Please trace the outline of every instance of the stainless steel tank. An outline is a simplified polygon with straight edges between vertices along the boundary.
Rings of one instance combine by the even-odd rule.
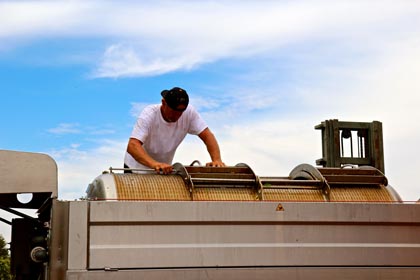
[[[155,200],[210,201],[230,200],[235,201],[296,201],[319,202],[397,202],[402,200],[392,187],[388,185],[387,178],[378,170],[372,167],[342,168],[316,168],[308,164],[302,164],[293,169],[287,177],[262,177],[256,176],[252,169],[245,164],[239,164],[235,166],[219,168],[198,166],[183,166],[179,164],[174,165],[175,173],[168,175],[157,174],[152,171],[146,174],[125,173],[114,173],[119,169],[112,169],[94,179],[87,189],[87,198],[98,200]]]

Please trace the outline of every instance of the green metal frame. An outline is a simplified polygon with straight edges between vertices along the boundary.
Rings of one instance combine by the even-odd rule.
[[[315,164],[325,167],[342,167],[346,165],[369,166],[373,166],[385,174],[383,146],[382,123],[378,121],[368,122],[345,122],[334,119],[330,120],[327,120],[314,127],[322,131],[322,158],[317,160]],[[352,149],[350,157],[344,156],[343,145],[343,141],[348,138],[352,141],[351,137],[355,133],[357,133],[358,155],[354,155]],[[351,147],[353,147],[353,143],[350,143]]]

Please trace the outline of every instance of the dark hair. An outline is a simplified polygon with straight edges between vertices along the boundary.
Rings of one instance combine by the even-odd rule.
[[[167,104],[171,109],[179,111],[178,106],[181,105],[185,105],[185,109],[188,106],[189,102],[189,97],[187,93],[184,89],[177,87],[175,87],[169,90],[164,90],[160,93],[165,100]]]

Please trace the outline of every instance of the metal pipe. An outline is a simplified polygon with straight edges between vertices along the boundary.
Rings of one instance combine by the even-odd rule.
[[[215,183],[234,184],[243,184],[250,185],[255,184],[255,180],[253,179],[234,179],[216,178],[191,178],[192,182],[196,184],[211,184]]]
[[[268,178],[260,177],[262,184],[267,184],[286,185],[322,185],[322,181],[318,180],[292,180],[288,179],[272,178]]]
[[[321,190],[321,188],[316,186],[297,186],[287,185],[289,186],[283,185],[285,186],[263,186],[263,188],[268,190],[271,189],[296,189],[313,190]]]
[[[0,209],[1,209],[10,213],[18,216],[24,218],[31,220],[37,223],[40,223],[38,219],[35,218],[30,216],[17,211],[10,208],[4,207],[0,205]]]
[[[13,225],[11,224],[13,223],[5,219],[0,217],[0,221],[1,221],[9,225]]]
[[[116,168],[110,167],[109,169],[112,174],[114,170],[115,171],[137,171],[142,172],[155,173],[160,174],[156,172],[157,171],[153,169],[149,169],[143,168],[144,169],[138,168]],[[176,172],[178,171],[174,170],[170,173],[173,174],[178,173]],[[160,171],[162,171],[161,169]]]

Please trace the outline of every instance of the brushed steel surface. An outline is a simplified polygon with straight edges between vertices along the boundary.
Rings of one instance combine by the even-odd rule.
[[[76,201],[69,204],[69,215],[70,215],[68,232],[69,238],[68,247],[70,248],[68,252],[68,266],[67,266],[69,270],[80,269],[85,269],[88,264],[87,252],[88,254],[88,233],[89,235],[88,226],[88,205],[82,201]]]
[[[57,166],[54,160],[49,156],[45,154],[35,153],[0,150],[0,193],[26,193],[49,192],[54,196],[57,196]]]
[[[182,269],[158,269],[106,271],[71,271],[67,272],[67,280],[117,280],[121,279],[128,280],[133,280],[144,279],[151,280],[160,279],[183,280],[275,280],[283,279],[286,280],[334,280],[338,279],[377,280],[420,280],[420,267],[270,267],[268,268],[210,268],[190,269],[186,268]]]
[[[68,257],[70,253],[68,248],[69,238],[74,238],[74,236],[69,236],[69,230],[73,231],[76,229],[70,229],[69,225],[77,225],[78,218],[72,215],[69,215],[69,207],[70,202],[65,202],[54,199],[53,202],[53,208],[51,220],[51,232],[49,240],[49,259],[48,270],[49,280],[58,279],[64,279],[68,266],[69,261]],[[86,261],[86,255],[82,255],[81,257]],[[87,205],[87,201],[83,203]],[[87,212],[85,214],[87,217]]]
[[[172,202],[146,201],[141,203],[131,202],[91,202],[90,213],[89,269],[118,268],[206,267],[289,266],[420,266],[420,208],[415,205],[391,204],[323,203],[281,203],[283,211],[277,211],[279,203],[273,202]]]
[[[13,208],[39,209],[43,205],[45,201],[52,197],[57,197],[58,193],[57,188],[57,166],[55,161],[49,156],[45,154],[13,151],[0,150],[0,199],[2,207]],[[27,201],[19,199],[19,194],[26,194]]]
[[[50,263],[51,279],[94,280],[125,279],[280,279],[420,279],[420,204],[372,203],[261,202],[209,201],[205,202],[177,201],[71,201],[73,202],[54,202],[52,253]]]
[[[144,222],[162,222],[175,220],[179,222],[208,222],[215,221],[238,222],[246,221],[259,222],[333,222],[388,223],[420,223],[420,204],[382,203],[345,203],[289,202],[250,202],[198,201],[183,202],[171,201],[91,201],[90,206],[90,223],[126,223],[143,221]],[[286,211],[281,212],[275,211],[280,203]]]

